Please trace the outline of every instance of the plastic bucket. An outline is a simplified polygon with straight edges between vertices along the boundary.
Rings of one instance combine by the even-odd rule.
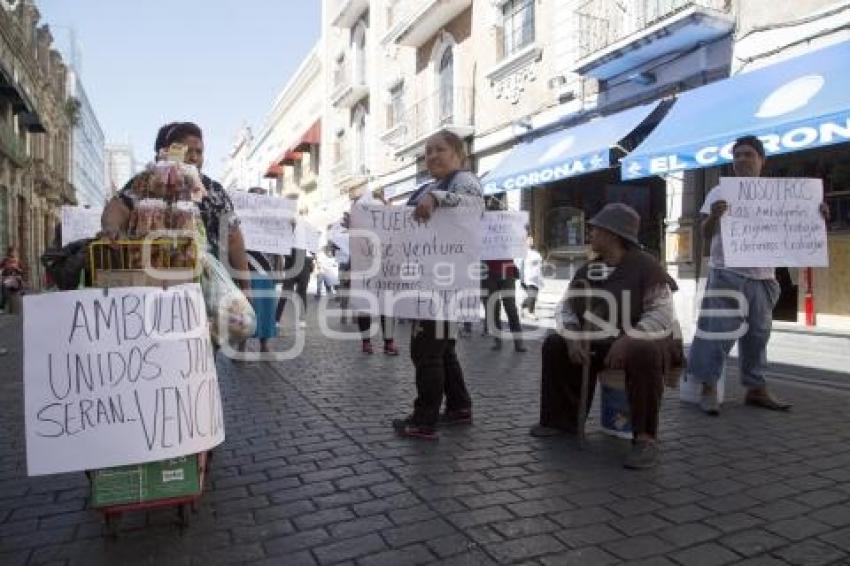
[[[625,388],[625,372],[620,370],[605,370],[598,374],[601,392],[600,401],[600,422],[603,433],[620,438],[632,439],[632,426],[628,398]]]

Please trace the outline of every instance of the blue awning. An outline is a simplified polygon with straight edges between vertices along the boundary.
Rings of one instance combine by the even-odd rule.
[[[749,134],[760,136],[769,156],[850,141],[850,73],[847,68],[850,57],[850,42],[844,42],[805,55],[727,79],[681,94],[667,115],[639,147],[621,162],[622,179],[630,179],[718,165],[731,161],[731,147],[737,137]]]
[[[518,145],[491,171],[482,180],[485,194],[489,194],[530,187],[604,169],[612,166],[611,151],[656,109],[659,101],[651,104],[632,108],[622,112],[604,117],[544,136],[531,142]]]

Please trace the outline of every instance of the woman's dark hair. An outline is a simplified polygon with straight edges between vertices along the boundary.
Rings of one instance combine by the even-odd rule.
[[[157,134],[155,144],[155,152],[159,153],[159,150],[170,146],[171,144],[180,142],[191,136],[197,137],[203,139],[202,131],[199,126],[191,122],[172,122],[161,127]]]
[[[464,141],[457,135],[449,130],[443,129],[432,135],[431,138],[439,138],[443,141],[459,156],[462,163],[466,161],[467,157]]]

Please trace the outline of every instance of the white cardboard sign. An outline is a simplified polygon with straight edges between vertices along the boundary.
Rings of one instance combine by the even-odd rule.
[[[740,178],[721,178],[720,185],[709,194],[712,202],[722,198],[727,201],[729,208],[721,218],[721,236],[723,244],[725,265],[729,267],[828,267],[827,236],[825,222],[819,211],[820,205],[823,201],[823,188],[821,179],[787,178]]]
[[[303,249],[311,253],[317,253],[320,246],[322,235],[322,231],[305,220],[299,219],[296,224],[295,233],[294,248]]]
[[[95,237],[101,230],[101,217],[103,212],[103,208],[89,208],[73,206],[63,206],[61,211],[62,237],[61,245],[63,246],[80,239]]]
[[[350,257],[350,248],[349,235],[347,230],[337,223],[331,226],[329,229],[327,238],[330,243],[337,247],[344,256]]]
[[[281,255],[288,255],[295,242],[294,227],[294,220],[296,216],[297,202],[293,199],[250,193],[243,191],[233,191],[229,194],[241,223],[240,227],[248,250]]]
[[[412,218],[413,207],[374,205],[354,206],[351,213],[352,229],[350,236],[352,264],[352,308],[369,312],[377,311],[381,314],[414,319],[445,320],[467,320],[478,316],[480,301],[480,255],[481,249],[480,220],[483,208],[477,199],[470,199],[470,203],[453,208],[437,209],[428,222],[418,222]],[[370,304],[363,294],[373,297],[376,304]]]
[[[28,295],[24,299],[24,381],[27,464],[30,476],[104,468],[174,458],[209,450],[225,440],[222,406],[203,296],[199,284],[185,284],[164,290],[151,287],[114,288],[106,295],[99,289]]]
[[[482,244],[481,253],[481,260],[492,260],[522,258],[526,256],[528,250],[527,243],[527,228],[529,216],[528,211],[489,211],[484,213],[481,223]]]

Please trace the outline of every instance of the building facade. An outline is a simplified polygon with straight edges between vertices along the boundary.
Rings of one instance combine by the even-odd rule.
[[[73,113],[67,102],[67,70],[60,54],[53,47],[53,39],[48,25],[39,25],[40,13],[32,1],[27,0],[0,7],[0,79],[3,83],[0,92],[0,249],[14,244],[29,269],[29,286],[35,289],[41,288],[43,277],[39,257],[51,242],[61,205],[75,203],[75,192],[70,173],[71,137]]]
[[[132,178],[136,171],[136,164],[132,145],[121,143],[110,143],[105,146],[105,180],[110,192],[115,192],[121,190],[128,181]]]
[[[78,204],[82,206],[102,207],[110,197],[111,190],[106,181],[105,152],[105,139],[103,131],[89,100],[79,75],[73,68],[69,68],[67,90],[72,104],[77,108],[72,137],[72,177]]]
[[[423,144],[431,133],[448,128],[467,141],[471,169],[484,179],[485,191],[511,209],[528,210],[534,242],[553,267],[544,292],[554,301],[587,251],[587,220],[608,202],[625,202],[642,215],[641,241],[678,280],[677,307],[687,334],[698,312],[698,296],[708,271],[699,230],[699,207],[720,176],[730,174],[727,138],[718,148],[701,153],[702,159],[685,166],[673,159],[642,162],[636,158],[653,148],[654,134],[674,127],[686,140],[696,122],[712,127],[755,92],[739,92],[727,108],[714,107],[679,124],[670,122],[707,89],[733,89],[746,74],[790,62],[816,50],[849,41],[850,1],[814,0],[785,3],[733,0],[384,0],[323,0],[321,65],[325,85],[320,133],[326,147],[318,172],[323,201],[342,209],[345,202],[367,191],[382,193],[390,202],[400,202],[426,178]],[[776,272],[784,288],[775,318],[803,325],[808,304],[817,326],[850,329],[850,299],[845,282],[850,268],[850,191],[846,164],[850,125],[840,121],[828,131],[834,139],[820,148],[808,149],[794,137],[782,151],[769,151],[766,175],[821,177],[834,218],[829,227],[830,269],[789,269]],[[759,123],[742,119],[741,127],[758,129]],[[734,138],[741,133],[730,129],[716,134]],[[844,96],[844,109],[850,107],[850,95]]]

